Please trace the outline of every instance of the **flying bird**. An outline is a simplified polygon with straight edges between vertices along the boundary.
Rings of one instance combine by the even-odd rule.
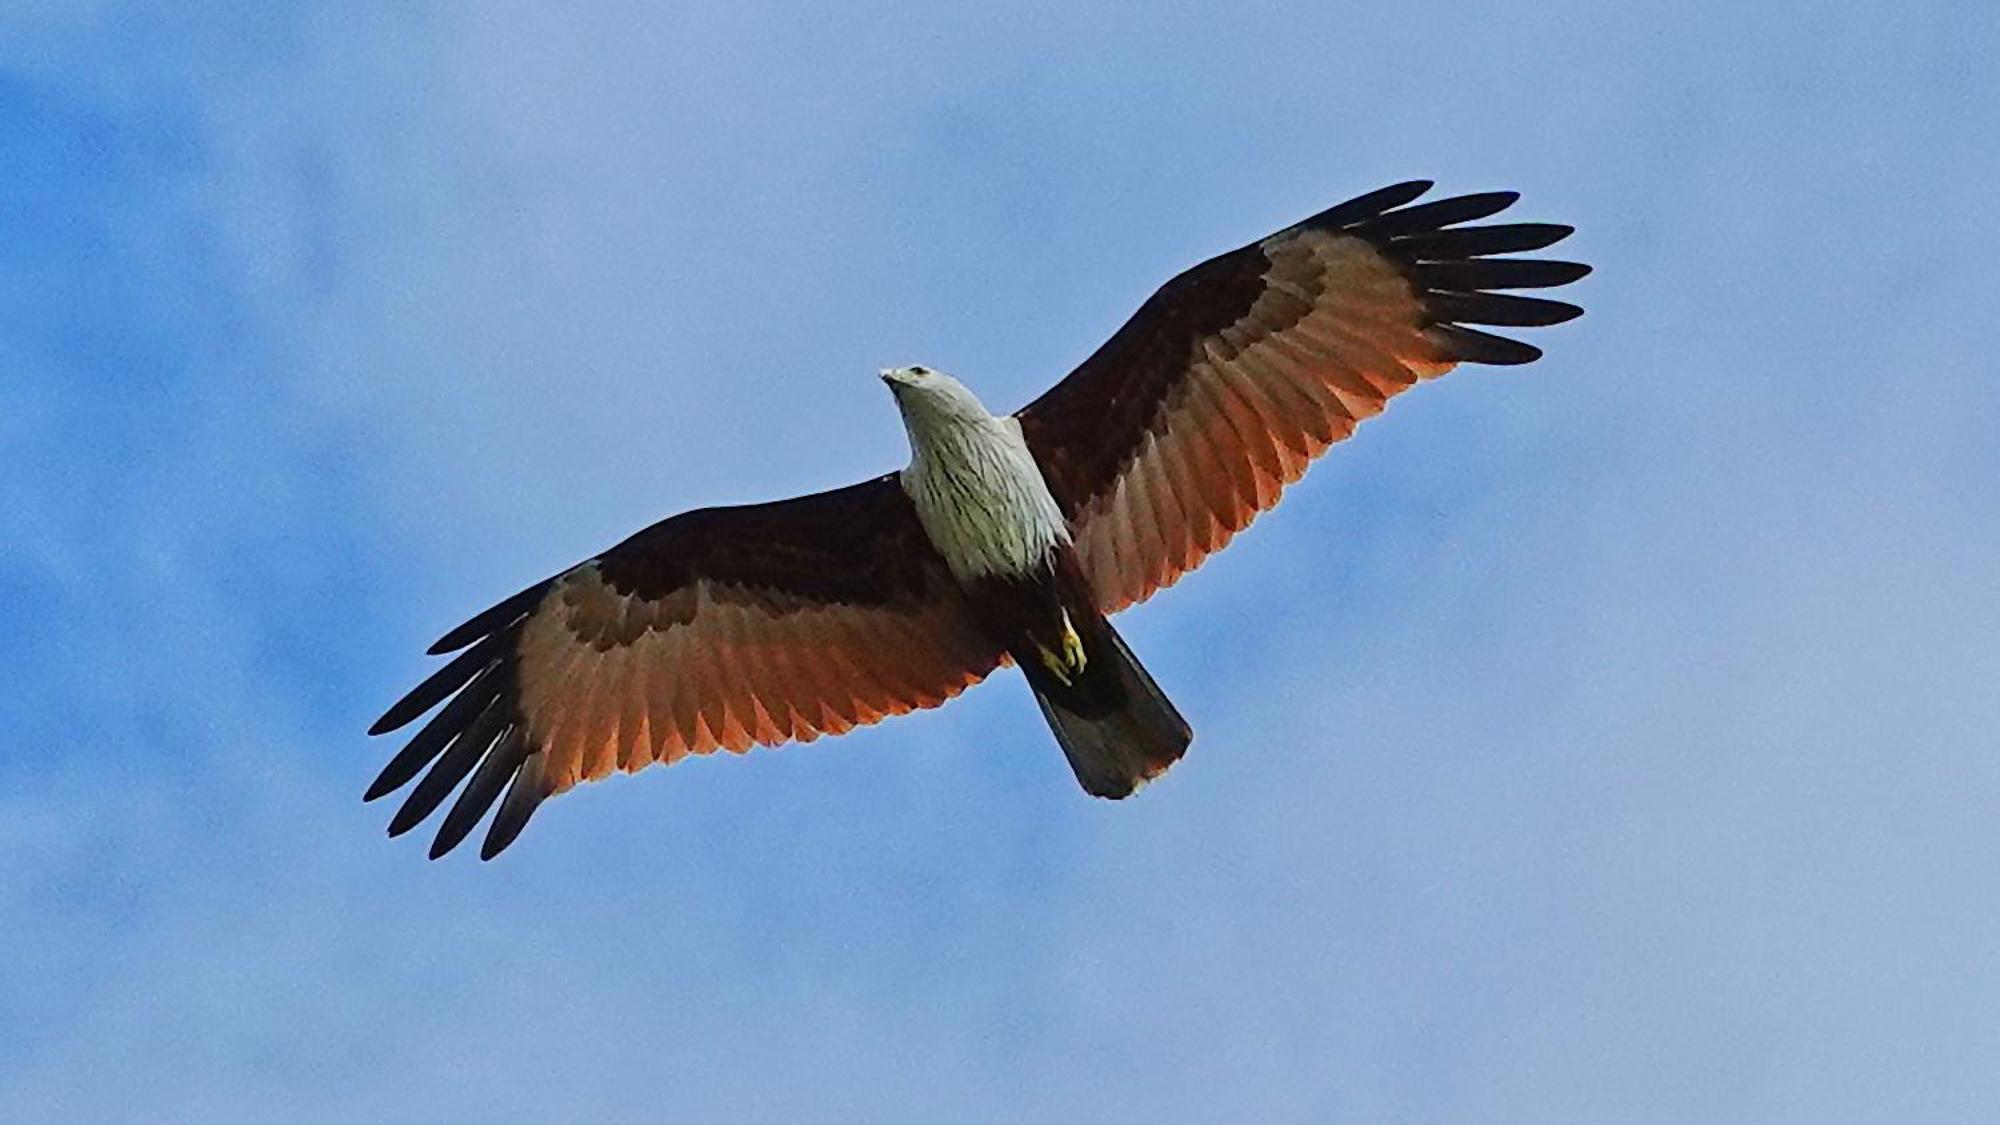
[[[366,790],[373,801],[423,775],[389,824],[391,836],[413,829],[457,790],[429,853],[448,853],[497,805],[480,852],[489,859],[514,841],[541,802],[582,782],[696,755],[806,741],[944,702],[1007,663],[1019,667],[1084,791],[1121,799],[1166,770],[1188,749],[1192,731],[1108,620],[1177,580],[1275,503],[1311,460],[1402,391],[1463,362],[1517,366],[1540,357],[1537,347],[1468,326],[1546,327],[1581,315],[1575,305],[1499,291],[1563,286],[1590,272],[1582,263],[1500,256],[1547,248],[1573,229],[1545,222],[1468,225],[1506,209],[1519,194],[1499,191],[1417,203],[1432,185],[1418,180],[1373,191],[1189,269],[1160,287],[1111,338],[1052,388],[1014,415],[994,414],[957,378],[921,365],[881,371],[908,431],[910,464],[862,483],[778,502],[685,511],[508,598],[449,632],[428,651],[458,654],[388,710],[369,733],[391,732],[439,708]]]

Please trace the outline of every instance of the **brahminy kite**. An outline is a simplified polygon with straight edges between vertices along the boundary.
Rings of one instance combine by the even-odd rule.
[[[480,855],[488,859],[512,843],[542,801],[585,781],[704,753],[804,741],[945,702],[1007,662],[1019,667],[1085,792],[1122,799],[1167,769],[1187,750],[1192,731],[1107,619],[1176,581],[1272,505],[1313,459],[1404,389],[1464,362],[1515,366],[1538,358],[1538,348],[1468,326],[1548,326],[1580,315],[1572,304],[1496,291],[1561,286],[1590,272],[1583,263],[1498,256],[1547,248],[1573,229],[1543,222],[1465,225],[1505,210],[1519,194],[1500,191],[1415,203],[1432,185],[1418,180],[1374,191],[1192,268],[1167,283],[1072,373],[1015,415],[994,415],[956,378],[920,365],[883,370],[912,448],[908,467],[844,488],[777,502],[689,511],[648,527],[606,551],[508,598],[446,634],[429,652],[458,654],[387,711],[369,733],[391,732],[443,704],[366,791],[372,801],[425,774],[389,824],[391,836],[412,829],[464,783],[429,852],[451,851],[497,803]]]

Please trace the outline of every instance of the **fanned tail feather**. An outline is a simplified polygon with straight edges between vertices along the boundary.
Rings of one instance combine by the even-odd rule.
[[[1023,665],[1038,703],[1083,788],[1092,795],[1113,800],[1128,796],[1181,758],[1193,738],[1190,727],[1107,621],[1100,617],[1085,638],[1089,659],[1083,673],[1067,686],[1036,665]]]

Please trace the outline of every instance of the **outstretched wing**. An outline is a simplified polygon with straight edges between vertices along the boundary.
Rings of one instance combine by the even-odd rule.
[[[1476,194],[1409,206],[1432,186],[1421,180],[1380,189],[1186,271],[1158,290],[1125,325],[1069,376],[1018,414],[1023,433],[1069,522],[1099,608],[1113,613],[1176,581],[1270,506],[1315,456],[1418,380],[1442,374],[1459,362],[1522,365],[1542,354],[1531,346],[1465,326],[1551,326],[1583,311],[1569,304],[1494,291],[1564,285],[1590,272],[1573,262],[1491,257],[1547,247],[1572,233],[1569,226],[1533,223],[1459,226],[1495,214],[1519,198],[1514,192]]]
[[[497,800],[500,806],[481,849],[487,859],[511,843],[541,800],[583,781],[697,754],[803,741],[943,702],[992,671],[1002,655],[975,627],[956,583],[927,539],[906,494],[892,474],[846,488],[774,503],[691,511],[649,527],[602,554],[506,600],[444,636],[430,652],[464,651],[391,708],[369,733],[391,731],[444,704],[368,789],[369,801],[399,788],[430,767],[390,824],[394,836],[424,820],[469,776],[431,848],[433,859],[457,845]]]

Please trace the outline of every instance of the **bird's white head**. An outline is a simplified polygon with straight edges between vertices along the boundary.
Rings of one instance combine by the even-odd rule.
[[[991,415],[972,392],[951,376],[919,365],[882,370],[880,375],[896,397],[911,447],[911,463],[897,475],[931,541],[960,581],[993,574],[1024,575],[1045,561],[1053,546],[1069,540],[1065,520],[1014,417]]]
[[[893,394],[913,440],[929,436],[942,428],[990,422],[993,417],[971,391],[955,378],[937,370],[919,365],[884,369],[879,374]]]

